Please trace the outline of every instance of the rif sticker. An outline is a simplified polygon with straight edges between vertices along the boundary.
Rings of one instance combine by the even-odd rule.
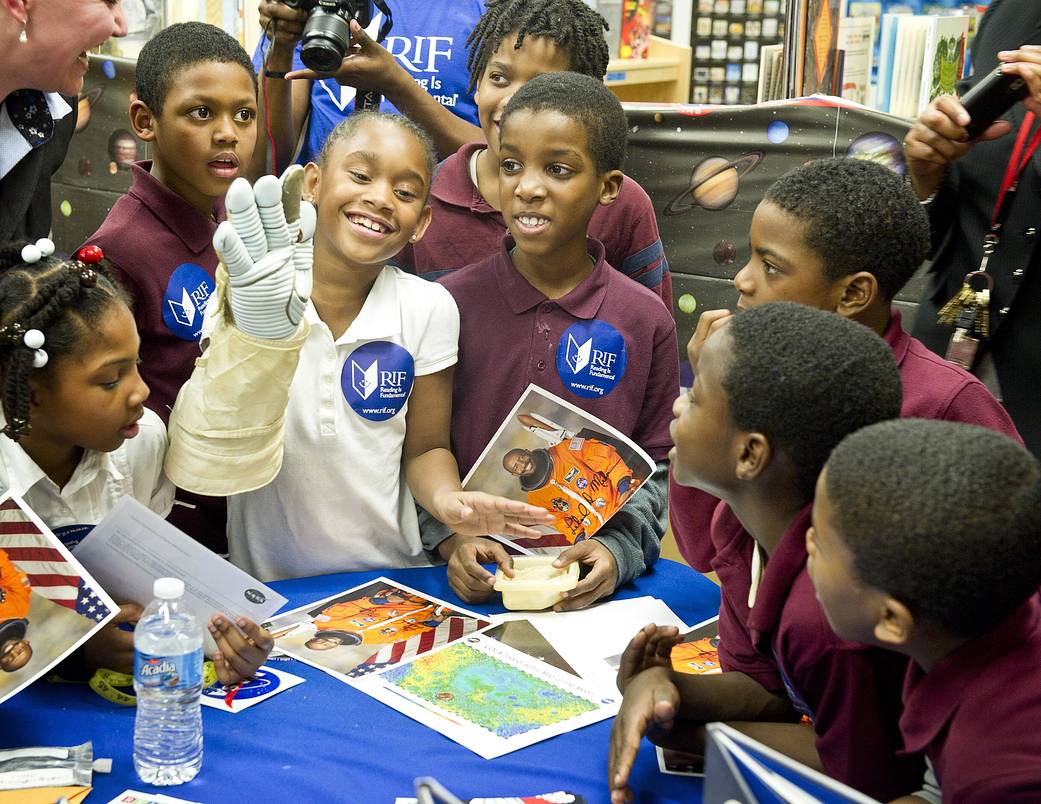
[[[207,302],[215,286],[214,278],[204,269],[196,263],[183,263],[174,270],[168,283],[162,306],[163,320],[170,332],[181,339],[189,341],[198,341],[201,335],[204,313]]]
[[[71,551],[93,530],[94,525],[82,524],[74,524],[61,527],[53,528],[54,535]]]
[[[370,421],[385,421],[400,412],[407,402],[414,380],[414,359],[406,349],[392,342],[377,341],[364,344],[353,351],[345,361],[341,374],[341,385],[346,401],[357,414]]]
[[[557,369],[564,386],[577,395],[588,398],[602,397],[610,393],[617,385],[625,373],[627,356],[624,338],[614,327],[602,321],[592,320],[575,323],[564,332],[558,344],[557,355]]]

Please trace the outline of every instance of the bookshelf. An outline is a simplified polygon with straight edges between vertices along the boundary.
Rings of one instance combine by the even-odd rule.
[[[677,44],[661,37],[650,36],[649,57],[645,59],[613,59],[609,62],[605,83],[621,101],[687,103],[690,97],[691,57],[691,48],[686,45]]]

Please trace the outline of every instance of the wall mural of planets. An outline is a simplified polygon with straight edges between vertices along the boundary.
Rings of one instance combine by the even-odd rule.
[[[733,309],[738,297],[732,279],[749,258],[748,233],[751,217],[769,186],[787,171],[815,159],[835,157],[871,159],[902,173],[905,167],[900,146],[909,124],[897,118],[817,98],[754,106],[653,106],[645,104],[626,109],[630,130],[625,172],[642,185],[652,200],[672,278],[681,359],[685,358],[685,346],[702,311],[721,308]],[[918,286],[912,285],[898,298],[917,299]]]

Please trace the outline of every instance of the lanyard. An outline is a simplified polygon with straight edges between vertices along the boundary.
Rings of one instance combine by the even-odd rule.
[[[992,214],[989,231],[984,237],[983,256],[979,270],[985,273],[991,255],[998,245],[1003,224],[1006,220],[1022,174],[1041,144],[1041,126],[1030,137],[1028,144],[1027,139],[1036,119],[1033,113],[1027,112],[1018,132],[1013,149],[1005,171]]]

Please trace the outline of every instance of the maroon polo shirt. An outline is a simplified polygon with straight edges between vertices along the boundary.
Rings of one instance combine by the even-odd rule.
[[[200,354],[198,340],[184,337],[201,328],[202,315],[198,307],[205,304],[199,289],[205,274],[209,277],[209,291],[213,290],[213,277],[218,261],[212,242],[217,223],[225,217],[223,200],[216,202],[211,216],[203,215],[177,194],[150,175],[151,161],[141,161],[132,166],[133,183],[126,195],[118,199],[102,225],[86,242],[99,245],[134,302],[134,315],[140,337],[141,374],[151,391],[147,404],[166,422],[178,392],[193,370],[195,360]],[[176,275],[187,280],[178,284],[174,274],[184,265],[197,266],[201,274],[190,267]],[[188,292],[188,306],[182,291]]]
[[[806,569],[805,533],[810,524],[812,506],[808,505],[792,522],[766,563],[755,601],[744,623],[739,618],[750,588],[753,539],[746,531],[734,532],[726,550],[712,562],[721,582],[720,647],[730,641],[743,650],[754,644],[765,661],[772,661],[795,708],[811,718],[817,736],[816,747],[827,774],[879,800],[887,801],[920,788],[925,766],[920,756],[900,756],[902,741],[898,724],[901,710],[900,691],[909,660],[903,655],[842,640],[831,630]],[[719,653],[723,670],[763,672],[760,662],[741,656],[731,665],[732,651]]]
[[[642,447],[656,461],[665,460],[671,444],[669,429],[672,403],[678,393],[679,377],[675,322],[655,294],[615,270],[606,262],[602,243],[589,238],[587,247],[596,264],[590,274],[566,296],[550,301],[515,269],[507,251],[515,246],[511,236],[502,237],[496,253],[478,263],[443,276],[438,280],[451,292],[460,310],[459,356],[455,371],[451,441],[462,475],[469,471],[528,385],[534,383],[615,427]],[[605,377],[592,377],[600,353],[608,369],[596,371]]]
[[[1007,435],[1022,445],[1022,440],[1006,410],[978,378],[935,354],[903,329],[900,312],[894,309],[883,337],[891,349],[900,371],[903,388],[902,417],[963,422],[989,428]],[[709,525],[718,500],[700,489],[680,486],[675,482],[670,469],[669,504],[670,524],[680,552],[691,566],[701,572],[710,572],[712,558],[712,542]]]
[[[964,804],[1033,804],[1041,800],[1041,606],[1036,595],[1017,609],[991,631],[962,645],[927,673],[913,661],[908,668],[903,691],[904,712],[899,722],[907,750],[924,751],[932,763],[942,791],[943,801]]]
[[[470,178],[470,157],[486,143],[479,142],[466,145],[440,164],[430,193],[430,203],[433,213],[431,224],[422,239],[399,254],[395,261],[418,274],[443,273],[479,262],[493,255],[507,227],[502,215],[487,202]],[[652,204],[648,195],[634,179],[624,177],[618,197],[613,204],[597,207],[589,223],[588,234],[604,244],[607,262],[622,273],[655,292],[671,312],[672,308],[671,278]]]

